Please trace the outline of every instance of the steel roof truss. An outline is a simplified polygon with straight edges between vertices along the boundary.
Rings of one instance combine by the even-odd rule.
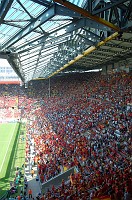
[[[42,45],[42,40],[45,39],[47,39],[48,36],[54,33],[58,33],[56,32],[62,29],[65,29],[65,34],[68,33],[69,33],[76,30],[80,28],[87,27],[95,28],[98,29],[103,30],[103,26],[98,24],[97,26],[97,23],[89,19],[81,19],[75,22],[60,28],[52,32],[40,37],[36,39],[31,41],[31,42],[26,43],[25,45],[21,45],[20,47],[16,48],[16,51],[18,51],[27,46],[27,45],[31,45],[33,43],[37,41],[39,41],[38,45],[37,43],[35,46],[41,45],[39,44],[40,42]],[[31,46],[30,48],[26,48],[26,49],[19,52],[20,53],[24,52],[32,48]],[[97,36],[97,35],[91,32],[91,34],[95,35],[96,38]],[[108,30],[108,28],[105,29],[104,27],[104,30]],[[60,36],[58,37],[60,37],[64,36],[62,35]],[[100,37],[99,35],[98,37]]]
[[[80,34],[77,35],[85,40],[85,44],[93,46],[94,44],[95,46],[95,42],[92,41]]]
[[[126,10],[127,8],[127,7],[124,3],[126,2],[121,3],[123,4],[118,4],[117,7],[123,10]],[[111,3],[116,3],[118,1],[116,0],[111,0]]]
[[[88,0],[87,3],[87,7],[84,8],[89,11],[91,14],[92,12],[92,0]]]
[[[24,83],[25,79],[23,75],[22,68],[20,73],[20,70],[16,64],[16,61],[15,63],[11,56],[8,56],[7,59],[9,63],[17,74],[21,79]]]
[[[104,20],[106,19],[100,18],[100,17],[96,15],[96,16],[90,13],[86,10],[82,9],[84,8],[79,7],[76,5],[68,1],[54,0],[54,2],[56,2],[60,4],[65,6],[66,7],[74,11],[79,13],[83,16],[87,18],[89,18],[93,20],[94,20],[94,23],[95,21],[97,25],[100,24],[105,25],[103,26],[108,27],[111,29],[109,30],[120,31],[120,28],[116,26],[108,21]]]
[[[0,9],[0,25],[2,23],[5,17],[11,6],[13,2],[13,0],[3,0],[2,2],[1,0]]]
[[[24,62],[25,60],[28,60],[35,57],[35,56],[38,56],[38,54],[34,56],[34,55],[31,54],[32,55],[28,54],[28,56],[26,57],[26,59],[24,59]],[[38,53],[38,51],[37,52]],[[30,56],[30,57],[29,57]],[[23,61],[23,60],[22,60]]]
[[[32,71],[30,70],[34,71],[35,66],[31,67],[29,69],[29,67],[25,70],[24,71],[24,72],[29,73],[29,71]],[[44,65],[40,65],[37,67],[41,67],[45,65],[43,64]],[[49,61],[46,61],[48,62],[45,62],[46,65]]]
[[[41,55],[42,49],[43,51],[44,45],[46,43],[42,43],[42,45],[39,51],[38,58],[37,59],[36,68],[34,69],[33,78],[34,76],[34,75],[36,71],[36,69],[38,65]]]
[[[42,58],[45,58],[46,59],[54,53],[52,51],[52,53],[41,56],[41,61],[42,60],[43,62],[44,60],[43,61]],[[29,62],[23,63],[21,60],[22,65],[26,65],[26,64],[35,62],[37,59],[33,60],[32,60]],[[28,60],[29,60],[29,58],[25,59]],[[41,62],[40,60],[39,64]],[[24,59],[24,61],[25,61],[25,60]]]
[[[112,7],[109,12],[109,15],[108,20],[111,22],[112,21],[113,13],[114,10],[113,7]]]
[[[34,50],[36,51],[30,52],[29,53],[29,54],[38,53],[38,51]],[[18,55],[22,58],[26,56],[26,54],[25,54],[21,56],[20,55],[20,54]],[[28,59],[28,58],[24,59],[20,61],[22,62]],[[54,52],[54,48],[49,48],[48,50],[52,50],[53,49]],[[48,51],[44,51],[43,53],[47,52]],[[46,53],[46,56],[51,55],[49,54],[47,55]],[[52,51],[51,53],[53,53]]]
[[[34,2],[46,7],[49,7],[51,3],[52,2],[50,2],[46,0],[31,0]]]
[[[23,9],[30,17],[32,20],[33,18],[32,16],[23,5],[19,0],[17,0],[17,1]]]
[[[127,0],[117,0],[119,1],[115,0],[117,1],[112,3],[107,3],[106,5],[99,9],[95,10],[93,8],[92,14],[95,15],[99,14],[100,13],[115,7],[116,6],[118,6],[123,3],[129,1]]]
[[[40,26],[44,23],[46,22],[55,15],[55,10],[53,5],[52,7],[45,11],[43,11],[45,12],[41,14],[29,24],[24,28],[20,31],[13,37],[4,44],[3,43],[2,49],[8,48],[14,44],[27,35]]]
[[[130,16],[132,13],[132,0],[130,0],[130,2],[127,9],[123,18],[123,21],[126,22],[129,20]]]
[[[22,67],[23,66],[33,63],[35,64],[37,61],[37,59],[24,63],[21,63]]]
[[[100,8],[100,5],[104,4],[103,0],[101,3],[101,0],[97,0],[93,2],[92,5],[92,9],[94,10],[98,8],[99,6]]]
[[[48,47],[43,50],[46,50],[42,53],[47,52],[47,48],[48,50],[52,50],[53,49],[54,51],[54,46],[49,46],[51,47]],[[32,53],[39,52],[35,50],[36,51],[31,52]],[[27,55],[25,54],[23,55],[22,56],[22,57]],[[26,51],[20,53],[22,53],[22,54]],[[30,50],[32,50],[31,48]],[[28,52],[30,53],[30,51]],[[19,55],[20,55],[20,54],[19,53]]]
[[[29,72],[30,70],[34,70],[35,66],[28,68],[25,70],[24,68],[24,72]],[[46,60],[48,61],[45,61],[45,65],[46,64],[50,61]],[[43,65],[39,65],[36,67],[43,66],[44,66],[44,64]]]
[[[69,33],[78,29],[84,26],[88,26],[89,25],[86,19],[82,19],[76,22],[77,23],[72,23],[68,25],[64,26],[65,30],[65,34],[64,34],[60,36],[57,37],[61,37],[67,33]],[[16,49],[17,51],[27,46],[28,45],[30,45],[34,42],[39,41],[38,44],[34,45],[37,46],[41,44],[42,44],[42,40],[46,39],[48,36],[41,36],[41,37],[34,40],[25,44],[26,45],[21,46]],[[57,29],[57,30],[50,33],[50,35],[60,30],[60,29]],[[29,48],[22,51],[22,52],[26,51],[32,48],[32,47]],[[48,41],[52,41],[51,40],[47,40],[46,44]],[[62,29],[64,28],[60,28]],[[56,40],[57,42],[57,39]]]
[[[78,19],[82,18],[81,14],[77,13],[78,12],[73,12],[73,11],[63,6],[56,4],[55,3],[55,7],[56,15],[64,16],[68,16],[74,18],[78,18]]]
[[[121,24],[121,20],[120,19],[118,10],[116,6],[114,6],[114,9],[113,7],[114,11],[116,20],[118,26],[122,25]]]
[[[4,24],[18,28],[23,29],[24,27],[18,24],[12,23],[13,22],[8,22],[5,20],[4,19],[3,24]],[[42,32],[37,30],[32,31],[40,34],[42,34]]]
[[[94,33],[91,31],[86,29],[86,27],[82,28],[84,30],[89,34],[90,32],[90,36],[94,37],[96,40],[101,40],[101,37],[95,33]]]

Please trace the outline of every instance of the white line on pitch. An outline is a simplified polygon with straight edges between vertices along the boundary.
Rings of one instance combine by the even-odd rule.
[[[13,137],[15,127],[17,126],[15,124],[13,131],[12,130],[12,134],[10,138],[10,139],[7,150],[6,151],[5,156],[4,156],[2,164],[0,168],[0,172],[1,172],[5,159],[10,145],[12,137]],[[10,133],[9,132],[9,134],[10,134]]]

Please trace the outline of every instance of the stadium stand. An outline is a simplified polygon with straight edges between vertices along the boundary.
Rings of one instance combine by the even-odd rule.
[[[49,98],[43,86],[41,89],[42,82],[32,83],[28,92],[28,88],[25,96],[23,88],[19,94],[20,99],[25,99],[24,104],[18,100],[19,106],[22,110],[21,115],[22,119],[27,117],[27,132],[26,159],[32,154],[33,166],[37,165],[37,172],[40,182],[43,186],[42,191],[45,183],[60,174],[75,166],[77,171],[69,176],[68,181],[64,182],[59,186],[51,185],[45,195],[45,199],[95,199],[107,198],[116,200],[127,199],[131,199],[131,140],[131,134],[132,130],[131,121],[131,107],[129,106],[131,101],[131,73],[122,72],[104,76],[98,73],[89,73],[81,76],[77,74],[73,76],[68,75],[66,79],[60,78],[52,80],[51,87],[51,95]],[[29,142],[29,137],[34,142],[34,153]],[[11,103],[15,96],[11,95]],[[11,89],[7,87],[7,92]],[[5,101],[8,99],[4,95]],[[33,87],[36,83],[36,89]],[[9,115],[9,108],[7,112]],[[32,89],[32,95],[30,92]]]
[[[130,103],[131,95],[131,75],[124,73],[120,73],[103,77],[100,75],[91,75],[87,77],[87,82],[80,83],[75,77],[70,80],[70,76],[66,83],[60,79],[60,82],[54,85],[55,89],[53,87],[53,97],[50,99],[44,99],[45,104],[39,108],[35,109],[34,113],[37,120],[31,125],[29,129],[32,134],[34,133],[34,139],[39,162],[38,167],[41,181],[46,181],[60,172],[56,169],[60,166],[64,168],[69,168],[75,165],[78,168],[79,172],[72,176],[74,180],[70,179],[70,185],[64,188],[68,190],[66,194],[64,189],[59,188],[62,192],[58,195],[58,191],[49,191],[46,195],[48,199],[57,197],[61,199],[69,195],[74,199],[81,198],[86,199],[90,196],[97,197],[105,195],[110,195],[116,199],[121,199],[126,191],[130,195],[130,165],[130,137],[131,129],[130,116],[131,111],[127,109],[127,104]],[[94,188],[96,189],[92,190],[92,195],[88,193],[87,189]],[[50,123],[45,118],[46,115]],[[87,135],[87,131],[91,133]],[[67,82],[71,83],[68,86]],[[84,89],[87,89],[85,94]],[[70,87],[65,89],[64,87]],[[41,178],[43,174],[43,179]]]
[[[29,0],[0,0],[0,58],[6,59],[16,74],[14,75],[9,66],[4,66],[4,62],[0,61],[0,123],[7,122],[17,122],[25,124],[24,130],[26,133],[25,139],[22,132],[18,134],[12,148],[17,144],[22,144],[23,140],[26,144],[25,153],[25,162],[20,166],[14,169],[14,179],[11,183],[5,175],[1,191],[9,190],[8,186],[10,183],[10,190],[0,198],[0,200],[26,200],[30,199],[53,200],[132,200],[132,164],[131,160],[132,116],[132,89],[131,91],[132,81],[132,0]],[[16,145],[16,154],[16,158],[19,147]],[[4,181],[9,183],[4,187]],[[8,168],[8,172],[13,171]],[[24,169],[24,174],[20,171]],[[98,72],[94,74],[93,70]]]

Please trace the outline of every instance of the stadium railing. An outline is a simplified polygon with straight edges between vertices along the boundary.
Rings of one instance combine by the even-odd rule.
[[[52,188],[53,184],[55,187],[59,187],[57,186],[61,185],[62,181],[63,178],[65,182],[66,180],[67,182],[69,175],[70,177],[70,174],[75,172],[77,170],[75,169],[77,168],[73,167],[68,170],[56,176],[44,183],[40,184],[41,190],[42,188],[42,193],[48,192],[47,191],[47,190]]]

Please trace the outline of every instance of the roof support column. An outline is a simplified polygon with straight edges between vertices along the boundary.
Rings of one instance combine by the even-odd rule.
[[[7,13],[11,6],[13,2],[13,0],[4,0],[1,2],[0,9],[0,24],[1,24]]]

